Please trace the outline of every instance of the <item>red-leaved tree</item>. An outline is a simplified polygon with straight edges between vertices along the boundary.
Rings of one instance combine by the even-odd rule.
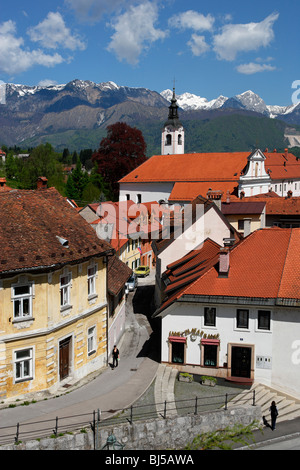
[[[107,127],[107,136],[102,139],[98,151],[93,154],[92,160],[98,164],[98,171],[102,176],[105,182],[109,184],[112,192],[112,199],[117,201],[118,197],[119,187],[118,181],[132,171],[146,160],[146,145],[141,131],[122,122],[118,122]]]

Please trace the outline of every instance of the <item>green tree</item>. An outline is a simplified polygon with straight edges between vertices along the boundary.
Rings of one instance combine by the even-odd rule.
[[[77,157],[76,167],[68,178],[66,186],[66,193],[67,197],[74,199],[77,203],[81,203],[83,200],[83,193],[85,188],[89,182],[89,177],[88,173],[82,170],[81,162],[79,156]]]
[[[63,192],[65,187],[62,163],[59,162],[58,156],[54,151],[50,144],[46,143],[39,146],[32,150],[28,159],[25,160],[23,166],[20,176],[20,182],[23,189],[35,189],[36,187],[38,177],[45,176],[48,180],[48,186],[54,186],[58,191]]]

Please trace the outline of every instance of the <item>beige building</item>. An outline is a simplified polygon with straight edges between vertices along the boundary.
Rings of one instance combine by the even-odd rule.
[[[0,194],[0,241],[1,245],[0,266],[0,400],[25,397],[46,390],[53,392],[62,386],[71,383],[106,365],[107,361],[107,327],[108,315],[106,266],[114,251],[110,245],[96,236],[95,232],[54,188],[34,191],[8,191]]]

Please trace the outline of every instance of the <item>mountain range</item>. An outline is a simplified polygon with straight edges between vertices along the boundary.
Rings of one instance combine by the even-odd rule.
[[[101,139],[106,133],[106,127],[118,121],[123,121],[142,129],[145,134],[145,140],[149,139],[151,151],[155,151],[159,146],[161,128],[168,115],[168,108],[173,91],[165,90],[160,93],[149,89],[120,86],[111,81],[98,84],[90,81],[74,80],[66,84],[47,86],[48,87],[6,84],[5,101],[0,104],[0,144],[10,146],[34,146],[42,142],[48,141],[57,149],[68,147],[72,150],[79,150],[83,148],[97,148]],[[203,127],[204,123],[223,120],[222,127],[225,119],[238,114],[240,122],[248,118],[253,125],[253,119],[265,119],[264,124],[273,131],[275,121],[280,121],[280,131],[284,139],[288,135],[293,136],[295,143],[300,132],[300,105],[278,106],[267,105],[261,97],[250,90],[232,97],[221,96],[210,101],[205,98],[188,93],[177,95],[177,102],[180,108],[180,120],[195,130],[198,125]],[[251,142],[255,144],[253,134]]]

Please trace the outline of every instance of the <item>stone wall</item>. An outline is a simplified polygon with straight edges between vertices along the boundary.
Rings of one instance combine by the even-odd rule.
[[[189,443],[199,434],[229,427],[240,424],[246,426],[255,421],[260,422],[261,418],[261,408],[258,406],[242,406],[226,410],[218,410],[209,412],[205,412],[194,415],[178,416],[165,419],[158,418],[145,421],[140,421],[134,422],[131,426],[129,423],[113,426],[100,426],[99,439],[96,439],[97,443],[97,448],[100,449],[106,444],[107,437],[113,432],[117,440],[125,445],[125,450],[153,450],[182,449]],[[49,438],[25,442],[18,445],[11,445],[1,446],[0,450],[94,450],[94,436],[91,430],[88,429],[86,433],[82,433],[78,432],[53,439]]]

